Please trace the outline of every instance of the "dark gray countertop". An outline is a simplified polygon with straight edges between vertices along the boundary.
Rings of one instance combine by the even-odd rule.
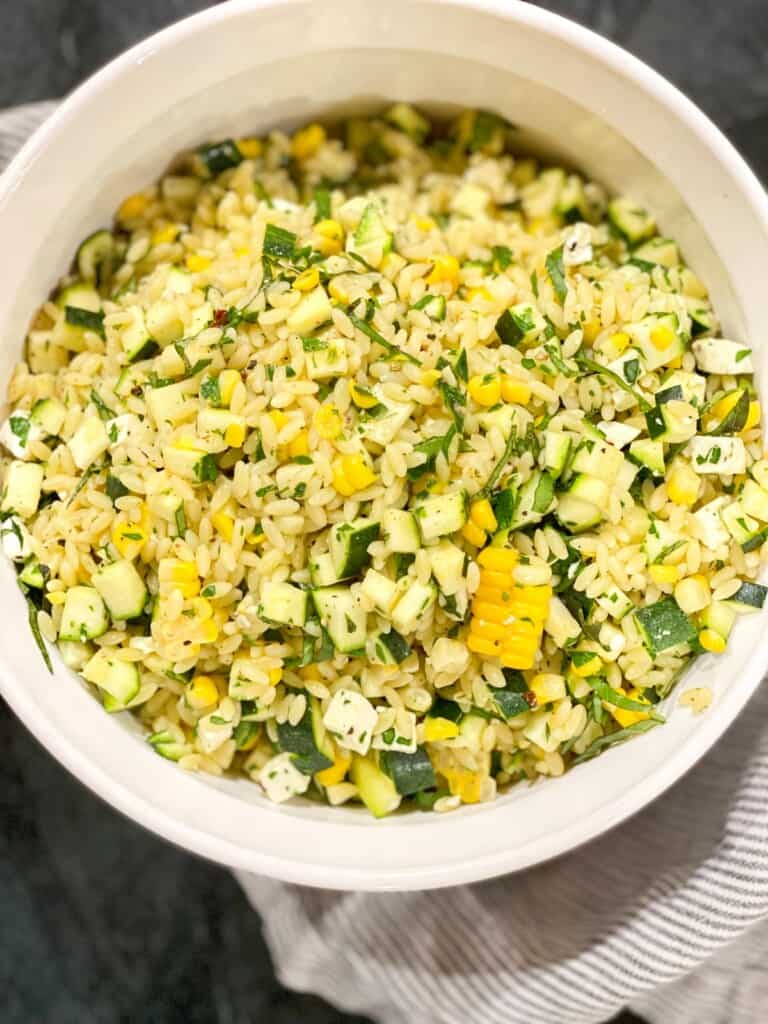
[[[123,819],[78,784],[37,745],[4,706],[0,704],[0,791],[4,825],[0,839],[0,1001],[3,1024],[116,1024],[120,1022],[170,1024],[291,1024],[303,1018],[309,1024],[351,1021],[313,997],[286,992],[275,979],[257,919],[228,873],[171,847]],[[768,2],[757,0],[551,0],[540,5],[569,16],[613,38],[649,62],[692,96],[725,130],[761,175],[768,177]],[[106,0],[0,0],[0,107],[62,95],[117,52],[161,26],[209,5],[205,0],[134,0],[126,5]]]

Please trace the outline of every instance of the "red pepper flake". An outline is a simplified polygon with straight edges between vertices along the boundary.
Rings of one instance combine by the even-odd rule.
[[[224,327],[228,322],[229,317],[228,310],[224,309],[217,309],[214,313],[212,323],[214,327]]]

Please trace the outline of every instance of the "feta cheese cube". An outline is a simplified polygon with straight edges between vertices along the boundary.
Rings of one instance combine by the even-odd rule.
[[[714,550],[730,542],[730,536],[721,519],[721,512],[729,502],[729,498],[722,496],[709,502],[697,510],[692,516],[692,531],[695,537],[709,549]]]
[[[203,753],[210,754],[217,750],[223,743],[230,739],[239,721],[240,716],[239,705],[229,698],[224,698],[213,711],[199,719],[196,733],[198,746]]]
[[[21,521],[16,516],[10,516],[0,524],[0,542],[6,557],[13,561],[24,561],[31,553],[31,544],[30,535]]]
[[[563,245],[563,262],[565,266],[574,266],[589,262],[593,259],[593,252],[591,240],[591,229],[585,222],[575,223],[566,236]]]
[[[707,373],[725,375],[744,374],[753,373],[753,365],[751,357],[751,349],[742,343],[722,338],[702,338],[693,342],[691,347],[697,363],[698,368]]]
[[[618,448],[621,448],[628,444],[639,436],[642,431],[625,423],[609,421],[600,421],[597,426],[608,442]]]
[[[688,447],[688,451],[694,471],[700,474],[734,475],[744,473],[746,469],[746,452],[744,444],[740,438],[728,436],[699,435],[692,438]]]
[[[287,752],[283,752],[270,759],[262,768],[257,777],[266,795],[272,802],[281,803],[306,792],[311,782],[311,776],[305,775],[299,771],[294,762],[293,755]]]
[[[340,746],[363,755],[367,753],[370,747],[374,730],[378,717],[376,710],[366,698],[357,692],[342,688],[335,693],[323,717],[323,723],[327,730],[334,735]]]
[[[27,458],[27,446],[29,441],[38,439],[43,435],[38,426],[30,421],[30,413],[25,410],[14,410],[0,428],[0,443],[12,455],[16,458],[23,459]]]

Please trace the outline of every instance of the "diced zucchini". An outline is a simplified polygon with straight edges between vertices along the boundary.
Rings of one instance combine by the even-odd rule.
[[[332,308],[328,297],[322,285],[318,285],[315,289],[304,295],[288,317],[286,323],[288,330],[302,336],[308,335],[332,319]]]
[[[743,442],[740,438],[727,436],[700,435],[692,438],[688,447],[692,467],[698,474],[707,474],[730,475],[741,474],[746,471],[746,450]]]
[[[570,174],[566,178],[555,206],[555,210],[569,223],[583,219],[584,199],[584,193],[583,182],[580,176],[576,174]]]
[[[395,629],[402,634],[408,634],[415,630],[422,616],[429,610],[436,600],[436,588],[431,584],[422,584],[415,581],[397,603],[391,617]]]
[[[652,516],[649,521],[649,526],[644,545],[649,564],[665,562],[670,559],[673,564],[680,561],[684,556],[686,547],[688,542],[687,538],[675,530],[665,521]]]
[[[152,304],[148,309],[146,315],[146,327],[150,337],[162,346],[168,345],[182,337],[184,333],[184,323],[179,315],[176,303],[165,301],[159,301]]]
[[[334,568],[339,579],[356,576],[366,567],[370,560],[368,549],[370,544],[378,540],[380,532],[380,523],[365,517],[360,517],[350,522],[333,525],[329,537],[329,549]]]
[[[51,342],[72,352],[82,352],[87,347],[86,330],[98,329],[101,321],[101,298],[95,288],[85,283],[76,283],[62,290],[57,297],[57,303],[64,311],[62,316],[58,319],[51,332]],[[92,320],[89,316],[79,317],[79,313],[90,314],[98,319]]]
[[[295,726],[287,722],[277,724],[278,745],[281,751],[291,753],[295,767],[303,774],[312,775],[334,764],[334,748],[327,735],[319,703],[315,697],[310,696],[302,719]]]
[[[40,589],[44,588],[50,575],[50,571],[47,566],[42,565],[37,558],[33,556],[27,560],[19,575],[19,581],[29,587]]]
[[[464,582],[464,568],[466,556],[463,550],[447,540],[442,540],[436,545],[428,549],[429,557],[433,575],[442,593],[448,596],[455,595],[461,588]]]
[[[424,543],[459,531],[466,524],[468,515],[468,494],[463,488],[450,494],[431,496],[421,501],[413,511]]]
[[[677,315],[670,313],[666,314],[650,314],[638,322],[625,325],[624,330],[641,351],[646,371],[652,371],[668,364],[684,354],[686,350],[686,339],[681,330]]]
[[[83,280],[92,283],[99,287],[111,274],[115,250],[115,239],[110,231],[102,229],[95,232],[86,238],[78,248],[76,260],[79,274]]]
[[[572,437],[568,434],[551,431],[546,431],[544,442],[544,466],[554,478],[558,478],[566,467],[572,447]]]
[[[403,796],[412,795],[423,790],[434,788],[437,782],[431,762],[423,747],[418,747],[414,752],[406,752],[395,750],[384,751],[380,756],[380,765],[392,779],[399,794]]]
[[[36,402],[30,413],[30,422],[39,428],[43,436],[54,436],[58,435],[63,425],[66,415],[66,408],[63,403],[54,398],[46,398]]]
[[[547,618],[544,625],[544,629],[555,641],[558,647],[563,648],[572,644],[577,640],[581,633],[581,628],[578,622],[571,614],[565,605],[557,596],[553,596],[550,601]]]
[[[552,510],[555,499],[554,486],[555,482],[553,477],[547,472],[534,472],[529,479],[521,487],[519,491],[516,504],[509,527],[505,530],[500,532],[505,538],[510,530],[517,530],[536,523],[540,521]],[[500,537],[497,532],[494,539],[494,544],[500,543]]]
[[[265,581],[262,586],[258,615],[266,621],[302,628],[306,622],[308,601],[308,592],[288,582],[279,582]]]
[[[384,113],[384,119],[409,136],[419,145],[431,131],[431,123],[411,105],[403,102],[397,102]]]
[[[139,669],[137,663],[119,660],[107,649],[100,649],[92,656],[82,670],[83,677],[107,693],[121,707],[125,707],[138,693],[141,685]]]
[[[119,332],[121,345],[128,358],[129,363],[148,358],[156,353],[159,347],[157,343],[151,336],[147,327],[142,309],[138,306],[133,306],[128,309],[131,319],[127,324],[121,327]]]
[[[69,449],[76,466],[82,471],[88,468],[94,460],[104,453],[109,446],[110,441],[107,431],[101,418],[97,413],[84,418],[73,436],[67,443]]]
[[[704,405],[706,394],[706,378],[697,373],[680,370],[674,370],[663,378],[661,385],[665,390],[674,387],[681,387],[683,400],[699,408]]]
[[[357,787],[360,798],[371,813],[378,818],[384,817],[397,809],[401,801],[401,796],[398,792],[392,779],[380,769],[374,754],[364,757],[354,756],[350,770],[350,776],[353,782]]]
[[[602,508],[606,507],[610,494],[610,488],[603,480],[588,474],[581,473],[574,476],[569,483],[565,492],[574,497],[598,506]]]
[[[757,518],[763,522],[768,522],[768,492],[760,486],[752,479],[748,479],[744,484],[740,496],[740,502],[746,513]]]
[[[673,444],[687,442],[696,432],[698,421],[698,416],[695,407],[686,402],[672,399],[653,408],[646,413],[647,430],[651,439]]]
[[[148,592],[143,580],[132,562],[128,560],[121,560],[101,567],[92,576],[91,582],[102,598],[113,620],[117,621],[134,619],[142,615],[147,600]]]
[[[421,538],[416,520],[412,512],[407,510],[392,509],[385,512],[382,518],[382,524],[384,539],[390,551],[394,553],[415,553],[421,548]]]
[[[750,348],[743,343],[723,338],[701,338],[693,342],[692,349],[698,368],[708,374],[731,375],[750,374],[754,372],[754,368]]]
[[[76,586],[67,589],[59,631],[59,639],[84,642],[102,635],[108,630],[109,622],[106,608],[101,596],[93,586]]]
[[[634,440],[640,435],[641,431],[637,428],[625,423],[616,421],[600,421],[598,424],[598,429],[605,439],[613,446],[620,449]]]
[[[693,339],[712,332],[715,328],[716,319],[712,310],[701,306],[699,299],[691,298],[688,301],[688,310],[691,321],[691,332]]]
[[[323,380],[346,375],[348,370],[348,365],[346,344],[343,338],[332,338],[324,341],[310,350],[305,352],[305,357],[308,377],[314,380]]]
[[[639,439],[630,444],[628,452],[629,458],[637,464],[650,470],[654,476],[663,477],[666,471],[664,456],[663,442],[659,440]]]
[[[309,564],[310,579],[314,587],[325,587],[330,586],[340,581],[331,557],[330,552],[311,556]]]
[[[607,212],[609,220],[618,231],[633,245],[651,237],[656,231],[655,220],[651,214],[630,198],[624,197],[616,197],[608,203]]]
[[[760,533],[760,525],[758,521],[747,514],[740,501],[734,501],[723,508],[720,514],[726,528],[735,541],[740,545],[747,544]]]
[[[598,525],[602,519],[602,511],[598,506],[567,494],[563,494],[558,500],[555,515],[562,526],[571,533],[578,533]]]
[[[495,326],[496,332],[502,344],[509,345],[513,347],[523,344],[527,344],[537,338],[544,330],[546,323],[543,317],[536,308],[528,303],[522,302],[511,307],[503,313],[498,319]]]
[[[364,411],[360,413],[358,420],[358,427],[361,435],[365,440],[385,447],[393,441],[408,420],[414,408],[413,403],[407,403],[395,402],[385,397],[378,388],[374,388],[373,393],[379,404],[371,410],[370,414]]]
[[[530,220],[545,217],[553,212],[559,200],[566,181],[565,171],[559,167],[552,167],[543,171],[532,181],[522,189],[522,203],[525,214]]]
[[[36,512],[39,504],[44,473],[44,468],[41,464],[37,463],[14,460],[8,465],[5,476],[0,507],[0,511],[15,513],[19,518],[24,519],[28,518]]]
[[[575,454],[570,468],[574,474],[583,473],[597,477],[612,487],[623,461],[623,456],[620,450],[604,441],[594,440],[589,438],[581,442]]]
[[[768,587],[761,584],[749,581],[743,581],[738,591],[724,602],[730,608],[740,614],[757,612],[763,608],[768,594]]]
[[[713,630],[725,639],[729,636],[737,616],[738,612],[726,602],[718,601],[712,601],[700,614],[700,621],[702,626]]]
[[[596,600],[597,605],[607,612],[611,617],[619,620],[635,608],[634,604],[624,591],[614,585],[604,591]]]
[[[114,387],[114,391],[117,396],[123,398],[127,398],[134,389],[140,389],[142,385],[146,382],[153,367],[153,363],[149,360],[140,362],[134,362],[124,368],[121,372]]]
[[[635,258],[643,260],[669,268],[676,266],[681,262],[677,245],[672,239],[659,237],[655,237],[636,248],[632,253]]]
[[[312,598],[322,623],[328,632],[336,649],[343,653],[349,653],[363,649],[366,643],[367,629],[367,614],[361,607],[348,587],[336,586],[316,589],[312,591]]]
[[[159,429],[168,426],[176,426],[191,419],[197,410],[197,404],[194,400],[196,389],[196,384],[194,380],[188,379],[161,387],[146,389],[145,398],[148,410],[155,424]],[[205,410],[215,412],[219,410]]]
[[[411,653],[411,648],[407,642],[396,630],[392,629],[388,632],[381,632],[372,639],[371,647],[375,662],[382,664],[399,664],[408,658]]]
[[[672,597],[666,597],[652,605],[637,609],[634,613],[636,622],[649,652],[654,656],[670,648],[683,644],[690,644],[696,640],[698,634],[694,625]]]
[[[426,294],[411,307],[412,309],[422,311],[433,321],[440,322],[444,320],[446,315],[446,301],[445,296]]]
[[[398,595],[398,590],[396,582],[370,567],[365,574],[361,586],[361,592],[371,601],[378,612],[385,616],[389,615]]]
[[[386,228],[380,203],[376,201],[367,202],[353,236],[348,244],[348,250],[356,253],[374,268],[378,269],[387,253],[392,249],[392,235]]]

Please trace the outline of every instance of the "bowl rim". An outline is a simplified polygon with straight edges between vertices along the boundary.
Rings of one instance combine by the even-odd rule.
[[[714,712],[675,754],[662,761],[644,780],[644,785],[631,788],[619,799],[609,799],[584,818],[513,849],[475,855],[466,861],[375,870],[293,860],[240,846],[234,842],[176,818],[110,775],[106,769],[57,731],[0,656],[0,688],[9,705],[43,746],[80,781],[113,807],[166,840],[226,866],[262,874],[282,881],[326,888],[375,891],[437,888],[474,882],[530,867],[571,851],[611,829],[642,809],[683,776],[729,727],[757,688],[768,665],[768,645],[753,655],[738,687],[729,687]],[[683,121],[725,168],[747,201],[764,234],[768,237],[768,198],[749,165],[715,124],[681,91],[643,61],[593,31],[559,15],[517,0],[512,5],[506,0],[420,0],[426,3],[488,14],[538,30],[602,63],[656,100]],[[26,168],[49,139],[79,115],[105,82],[117,78],[144,58],[214,25],[250,12],[285,6],[295,0],[229,0],[229,2],[198,12],[146,38],[119,55],[83,82],[31,136],[0,177],[0,202],[22,184]]]

